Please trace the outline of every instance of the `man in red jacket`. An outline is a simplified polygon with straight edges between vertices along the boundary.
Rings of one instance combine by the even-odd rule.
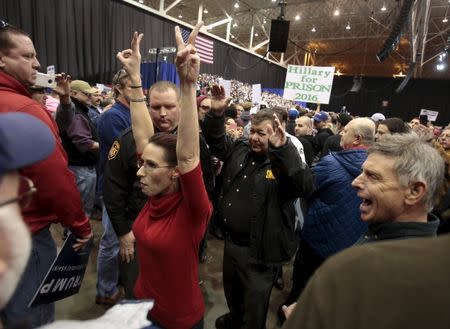
[[[0,20],[0,112],[21,112],[30,114],[42,121],[48,126],[54,135],[56,146],[52,154],[46,159],[20,170],[20,174],[31,179],[39,192],[28,207],[22,210],[23,217],[32,234],[32,252],[24,274],[15,293],[7,306],[1,313],[6,327],[13,327],[17,321],[22,322],[24,318],[30,318],[32,328],[45,324],[54,320],[54,303],[31,308],[27,307],[45,274],[56,256],[56,247],[49,230],[50,224],[60,222],[80,238],[74,246],[75,250],[81,248],[92,236],[91,228],[88,219],[84,213],[74,176],[68,168],[67,157],[59,139],[57,126],[53,119],[42,106],[33,100],[26,88],[34,85],[40,64],[37,59],[33,43],[29,36],[23,31]]]

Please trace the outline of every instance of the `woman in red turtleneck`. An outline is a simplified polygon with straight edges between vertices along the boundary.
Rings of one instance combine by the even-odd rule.
[[[199,132],[195,93],[200,61],[194,46],[194,41],[202,24],[198,24],[190,36],[187,45],[183,41],[178,26],[175,31],[178,49],[176,64],[180,79],[181,109],[177,135],[162,133],[154,134],[153,125],[147,109],[141,86],[139,45],[143,35],[134,34],[130,49],[120,52],[117,56],[130,76],[132,84],[131,89],[130,105],[133,133],[138,154],[141,154],[138,174],[143,192],[150,197],[133,225],[133,232],[136,239],[140,269],[134,292],[138,299],[155,299],[155,306],[149,313],[149,318],[152,322],[165,329],[180,329],[203,328],[204,303],[198,283],[198,248],[206,228],[212,209],[203,183],[199,157]]]

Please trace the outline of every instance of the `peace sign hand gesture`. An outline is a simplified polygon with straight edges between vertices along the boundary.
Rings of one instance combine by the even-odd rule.
[[[197,54],[195,47],[195,40],[201,27],[203,26],[203,22],[199,22],[189,36],[187,44],[184,43],[181,33],[180,29],[177,25],[175,28],[175,36],[177,44],[177,54],[175,62],[177,69],[181,82],[191,84],[196,84],[199,73],[200,65],[200,58]]]
[[[116,57],[121,61],[125,70],[129,75],[131,79],[132,83],[136,82],[141,80],[140,75],[141,54],[140,51],[140,43],[143,37],[143,33],[139,34],[134,31],[133,36],[131,43],[131,49],[127,49],[119,52]]]
[[[276,129],[273,129],[271,124],[268,124],[267,129],[267,131],[269,135],[269,143],[276,148],[280,147],[286,144],[287,140],[286,133],[278,118],[275,113],[274,115],[273,113],[274,121],[274,128]]]

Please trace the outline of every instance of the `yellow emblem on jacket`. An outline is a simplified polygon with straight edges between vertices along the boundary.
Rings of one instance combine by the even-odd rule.
[[[120,149],[120,143],[117,141],[115,141],[111,147],[111,148],[108,155],[108,160],[110,160],[114,159],[117,155]]]
[[[268,179],[272,179],[275,180],[275,178],[271,170],[270,169],[266,171],[266,177],[264,178]]]

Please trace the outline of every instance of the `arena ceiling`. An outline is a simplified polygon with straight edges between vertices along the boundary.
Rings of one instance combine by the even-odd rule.
[[[450,79],[449,58],[441,56],[450,47],[450,0],[415,0],[404,25],[402,36],[396,48],[389,57],[382,62],[377,61],[376,55],[380,50],[396,24],[405,0],[202,0],[135,0],[147,7],[174,18],[193,25],[200,19],[204,21],[209,33],[274,60],[283,64],[334,66],[342,75],[353,75],[390,77],[407,73],[412,62],[416,63],[411,71],[416,78]],[[290,21],[289,41],[287,50],[285,54],[267,52],[271,20],[279,17],[281,13],[281,2],[285,2],[285,19]],[[437,64],[441,64],[442,71],[437,69]]]

